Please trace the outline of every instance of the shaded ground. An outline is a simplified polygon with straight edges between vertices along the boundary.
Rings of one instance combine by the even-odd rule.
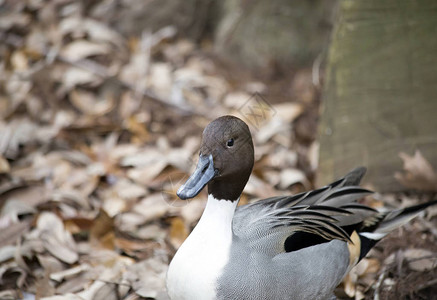
[[[297,70],[285,75],[263,78],[218,61],[209,51],[177,36],[175,27],[139,36],[122,36],[107,24],[89,14],[85,16],[79,2],[35,2],[28,4],[10,4],[1,20],[0,123],[0,299],[53,297],[50,299],[165,299],[164,280],[168,262],[199,218],[204,205],[205,194],[192,201],[184,202],[177,199],[174,193],[196,164],[201,131],[210,120],[225,114],[234,114],[249,123],[255,141],[256,162],[253,174],[244,192],[242,202],[277,194],[293,193],[312,188],[317,164],[318,145],[316,141],[320,87],[311,70]],[[436,293],[436,209],[430,209],[427,215],[386,238],[346,283],[346,291],[350,297],[375,298],[375,289],[381,299],[432,299]],[[430,200],[430,195],[378,195],[365,201],[377,208],[384,203],[395,207]],[[342,286],[338,295],[345,294]]]

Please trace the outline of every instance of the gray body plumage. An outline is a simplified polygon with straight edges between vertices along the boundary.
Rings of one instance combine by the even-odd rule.
[[[224,268],[222,276],[218,280],[217,299],[246,299],[250,300],[281,299],[297,299],[331,299],[333,287],[339,284],[347,270],[349,259],[349,253],[345,242],[337,240],[289,253],[280,253],[274,256],[263,253],[236,239],[230,254],[230,263]]]

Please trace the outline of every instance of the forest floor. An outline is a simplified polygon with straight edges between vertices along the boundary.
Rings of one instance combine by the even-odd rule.
[[[280,77],[265,79],[220,61],[211,52],[207,43],[201,46],[178,37],[176,28],[166,27],[156,32],[145,32],[140,36],[122,36],[97,15],[107,1],[97,2],[93,11],[83,14],[81,2],[31,1],[10,4],[0,21],[0,165],[0,299],[165,299],[165,278],[168,262],[199,219],[205,204],[205,192],[191,202],[178,200],[174,193],[195,167],[202,129],[214,118],[227,114],[237,115],[249,124],[254,140],[256,152],[254,171],[241,199],[242,204],[274,195],[295,193],[313,188],[318,160],[317,130],[322,78],[314,78],[312,69],[298,69]],[[429,208],[427,212],[386,238],[350,274],[336,292],[339,297],[346,299],[437,299],[437,208]],[[363,200],[372,207],[402,207],[430,200],[433,194],[417,192],[395,194],[375,194]]]

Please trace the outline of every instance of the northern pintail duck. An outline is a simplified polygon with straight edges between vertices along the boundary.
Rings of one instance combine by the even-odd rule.
[[[180,187],[177,194],[181,199],[194,198],[207,184],[208,188],[208,201],[202,216],[197,225],[175,255],[169,266],[167,277],[167,289],[171,299],[205,300],[210,299],[331,299],[335,288],[353,266],[357,264],[375,244],[392,230],[407,222],[435,201],[403,209],[382,213],[355,201],[372,192],[358,186],[366,168],[358,168],[348,173],[345,177],[319,189],[291,196],[274,197],[238,207],[239,198],[250,176],[254,162],[254,149],[249,128],[242,120],[233,116],[224,116],[213,121],[204,129],[197,168],[185,184]]]

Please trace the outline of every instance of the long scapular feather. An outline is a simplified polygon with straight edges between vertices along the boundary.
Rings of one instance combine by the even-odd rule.
[[[430,206],[437,204],[437,199],[429,202],[409,207],[392,211],[386,214],[381,220],[373,232],[373,233],[380,234],[381,238],[393,230],[407,223],[412,219],[418,215],[425,209]]]
[[[374,192],[359,187],[353,186],[347,186],[338,189],[329,195],[325,198],[321,200],[322,205],[338,207],[351,203],[363,197]]]

